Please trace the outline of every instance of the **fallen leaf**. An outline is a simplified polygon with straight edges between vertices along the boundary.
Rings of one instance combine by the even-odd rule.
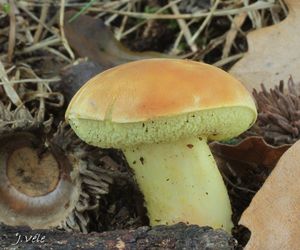
[[[156,57],[170,57],[169,55],[156,52],[134,52],[129,50],[118,41],[117,41],[109,28],[99,19],[94,19],[93,17],[85,15],[81,15],[71,22],[68,20],[75,15],[76,11],[67,11],[65,14],[64,28],[66,37],[70,45],[80,57],[87,57],[91,60],[103,66],[108,68],[113,66],[131,61]]]
[[[279,159],[282,155],[290,146],[289,144],[278,146],[276,147],[266,143],[262,137],[256,136],[251,136],[253,137],[248,137],[239,143],[234,145],[230,145],[217,142],[210,143],[210,147],[213,153],[213,154],[226,160],[227,161],[233,161],[240,164],[248,164],[253,166],[255,164],[264,167],[272,169],[276,164]],[[236,168],[242,171],[240,165]]]
[[[261,188],[254,197],[250,205],[243,214],[239,223],[247,227],[251,232],[251,237],[245,249],[251,250],[249,249],[279,250],[286,249],[293,250],[299,249],[300,241],[300,187],[299,183],[300,173],[300,141],[298,141],[282,156],[274,169]]]
[[[267,88],[274,87],[274,85],[279,83],[279,80],[288,79],[291,74],[295,80],[300,80],[300,36],[298,35],[300,30],[300,0],[286,0],[285,2],[289,9],[289,13],[286,19],[275,25],[260,29],[249,33],[247,37],[248,45],[248,51],[244,57],[234,65],[230,72],[232,74],[242,81],[251,92],[253,88],[258,89],[260,84],[263,83]]]

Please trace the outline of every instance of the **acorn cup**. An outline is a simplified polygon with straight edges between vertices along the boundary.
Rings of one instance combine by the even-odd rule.
[[[5,96],[5,104],[0,100],[0,222],[13,226],[28,226],[34,229],[62,228],[68,231],[80,231],[86,233],[99,225],[95,225],[99,220],[99,210],[100,200],[103,195],[108,193],[112,178],[107,175],[104,169],[94,163],[94,158],[88,153],[93,149],[78,139],[69,127],[62,123],[55,128],[50,112],[46,111],[45,106],[40,106],[30,103],[31,111],[23,104],[16,108]],[[93,151],[93,155],[97,154],[99,158],[105,153],[98,149]]]

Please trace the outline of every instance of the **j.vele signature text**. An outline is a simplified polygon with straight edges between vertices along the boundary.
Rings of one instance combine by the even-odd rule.
[[[13,244],[11,245],[17,245],[22,242],[29,243],[41,243],[41,244],[45,243],[46,238],[47,237],[39,233],[37,233],[33,235],[27,234],[29,235],[24,235],[17,233],[16,232],[17,241]]]

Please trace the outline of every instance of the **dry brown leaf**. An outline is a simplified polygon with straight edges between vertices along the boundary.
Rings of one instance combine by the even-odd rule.
[[[260,84],[264,83],[267,88],[272,87],[281,80],[287,79],[291,74],[297,82],[300,78],[300,38],[299,34],[300,30],[300,0],[286,0],[285,2],[288,6],[289,10],[289,14],[287,18],[278,24],[251,32],[247,37],[249,49],[246,55],[234,65],[230,72],[232,74],[242,81],[251,92],[253,88],[258,89]]]
[[[118,41],[117,41],[112,32],[100,19],[94,19],[93,17],[86,15],[81,15],[71,22],[68,20],[77,13],[74,11],[67,11],[65,14],[65,20],[64,24],[65,34],[70,45],[80,57],[86,57],[104,67],[108,68],[113,66],[131,61],[156,57],[171,57],[166,54],[155,52],[137,52],[131,51],[124,46]]]
[[[234,162],[238,165],[235,169],[242,172],[241,165],[243,164],[247,164],[252,166],[257,165],[268,168],[272,169],[276,164],[282,154],[291,146],[287,144],[275,147],[265,142],[262,137],[256,136],[251,136],[253,137],[248,137],[239,143],[240,144],[232,145],[224,144],[216,142],[211,143],[210,147],[213,153],[213,154],[230,162]]]
[[[300,187],[299,183],[300,173],[300,141],[298,141],[281,157],[275,168],[262,187],[254,197],[250,205],[243,214],[239,223],[247,227],[251,232],[251,237],[245,249],[251,250],[250,249],[279,250],[285,249],[294,250],[299,249],[300,243]]]

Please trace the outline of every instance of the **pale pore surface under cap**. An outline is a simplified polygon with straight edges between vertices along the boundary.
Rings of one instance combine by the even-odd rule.
[[[206,137],[210,140],[225,140],[237,136],[253,125],[256,116],[253,110],[247,107],[227,107],[225,108],[220,108],[188,113],[180,115],[168,117],[163,117],[142,122],[122,123],[117,123],[107,120],[103,121],[70,117],[69,118],[70,125],[80,138],[87,143],[96,146],[106,148],[123,148],[135,146],[145,143],[155,143],[176,141],[181,138],[190,137]]]

